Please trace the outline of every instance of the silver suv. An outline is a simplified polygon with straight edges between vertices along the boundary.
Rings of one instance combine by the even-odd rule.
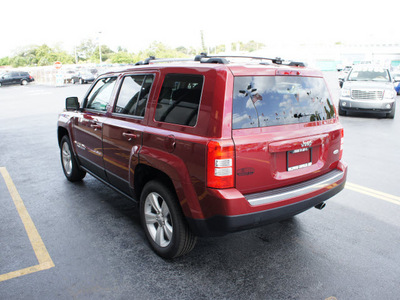
[[[353,67],[343,83],[342,88],[341,95],[339,99],[339,115],[346,115],[347,112],[352,111],[376,113],[386,113],[386,117],[393,119],[395,115],[396,97],[396,92],[394,88],[394,82],[388,69],[371,65],[362,65]]]

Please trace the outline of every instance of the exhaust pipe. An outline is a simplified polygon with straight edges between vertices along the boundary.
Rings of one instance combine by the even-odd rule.
[[[318,210],[322,210],[326,205],[325,202],[322,202],[320,203],[316,205],[315,204],[315,208],[320,209]]]

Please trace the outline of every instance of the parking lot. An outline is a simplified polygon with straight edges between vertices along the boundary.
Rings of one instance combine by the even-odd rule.
[[[345,189],[327,202],[327,207],[320,211],[312,209],[290,220],[217,238],[200,238],[194,250],[186,256],[170,261],[161,259],[150,249],[140,225],[137,211],[131,202],[88,175],[82,183],[74,184],[67,181],[62,172],[56,135],[57,114],[63,110],[66,96],[77,96],[81,99],[89,85],[68,85],[60,87],[33,85],[0,87],[0,299],[279,299],[398,299],[400,292],[400,184],[400,106],[398,105],[395,119],[390,120],[381,115],[351,115],[340,118],[345,130],[344,158],[349,165],[348,181]],[[325,73],[335,104],[340,96],[336,72]]]

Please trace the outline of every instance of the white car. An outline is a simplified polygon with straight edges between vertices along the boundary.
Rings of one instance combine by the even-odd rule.
[[[386,117],[393,119],[395,115],[396,99],[396,93],[394,85],[394,81],[388,69],[377,66],[369,65],[360,65],[353,68],[345,79],[342,86],[341,95],[339,99],[339,115],[345,115],[351,111],[356,112],[379,113],[386,113]]]

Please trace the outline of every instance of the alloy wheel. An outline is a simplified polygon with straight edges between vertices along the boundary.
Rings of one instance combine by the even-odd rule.
[[[173,234],[173,225],[169,208],[166,202],[158,193],[152,192],[146,197],[144,205],[145,205],[144,216],[146,224],[147,229],[151,237],[156,244],[161,247],[167,247],[171,242]]]
[[[65,171],[68,176],[71,175],[72,169],[72,156],[71,151],[69,147],[68,143],[64,142],[63,146],[62,147],[62,160],[63,166]]]

